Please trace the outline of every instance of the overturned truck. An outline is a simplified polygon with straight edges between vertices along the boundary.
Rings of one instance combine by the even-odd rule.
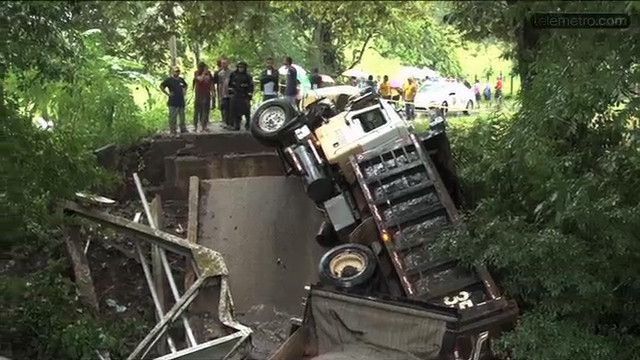
[[[393,107],[370,90],[339,86],[319,89],[306,95],[300,112],[283,99],[270,100],[260,105],[251,120],[251,132],[258,141],[277,150],[288,174],[300,176],[304,182],[307,194],[326,218],[315,239],[322,245],[330,248],[319,264],[320,283],[310,288],[304,316],[298,328],[273,358],[279,359],[478,359],[490,357],[489,339],[513,323],[518,311],[515,302],[505,299],[487,270],[481,266],[469,269],[453,259],[435,257],[432,250],[435,237],[447,228],[462,226],[457,209],[461,201],[459,187],[445,130],[446,121],[439,113],[430,114],[431,131],[419,136]]]

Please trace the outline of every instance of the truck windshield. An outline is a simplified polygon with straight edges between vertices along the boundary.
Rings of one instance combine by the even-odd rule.
[[[354,116],[354,118],[359,120],[365,132],[369,132],[385,124],[386,120],[380,108],[376,108],[376,109]]]

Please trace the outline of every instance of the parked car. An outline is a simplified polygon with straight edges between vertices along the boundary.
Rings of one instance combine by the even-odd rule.
[[[438,81],[436,82],[428,82],[422,85],[418,91],[415,100],[416,110],[441,109],[445,115],[448,111],[460,111],[466,114],[476,106],[475,101],[475,96],[472,89],[466,87],[463,83],[456,82]]]

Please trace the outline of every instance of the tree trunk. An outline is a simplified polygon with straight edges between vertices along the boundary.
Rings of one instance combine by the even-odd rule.
[[[169,40],[169,45],[171,56],[171,60],[172,68],[176,66],[177,64],[177,51],[176,36],[172,35]]]
[[[320,72],[332,75],[336,75],[339,68],[338,52],[333,42],[334,38],[331,24],[326,22],[321,22],[315,26],[313,34],[313,45],[310,50],[309,59],[313,69],[313,67],[320,67]]]
[[[201,60],[201,51],[200,44],[196,41],[194,41],[193,44],[193,50],[195,58],[195,66],[197,67]]]
[[[525,16],[516,31],[517,39],[517,54],[516,54],[518,63],[517,66],[521,81],[523,93],[531,89],[533,79],[536,73],[530,69],[530,64],[535,61],[536,54],[538,47],[539,34]]]

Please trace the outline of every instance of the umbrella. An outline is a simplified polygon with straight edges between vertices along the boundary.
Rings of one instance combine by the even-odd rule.
[[[307,71],[303,68],[300,66],[296,64],[292,64],[292,68],[293,66],[296,70],[298,78],[301,76],[305,76],[307,75]],[[285,75],[287,74],[287,70],[286,66],[282,65],[284,66],[280,67],[278,71],[280,75]]]
[[[401,88],[403,85],[403,80],[397,78],[395,79],[390,80],[390,84],[392,88]]]
[[[419,79],[425,79],[427,76],[431,78],[438,77],[438,73],[432,69],[426,68],[421,68],[408,66],[403,68],[402,68],[398,74],[398,77],[405,79],[411,77]]]
[[[355,69],[349,69],[342,73],[343,76],[361,78],[366,78],[370,75],[369,74],[361,70]]]
[[[336,83],[336,82],[333,78],[328,75],[322,74],[320,74],[321,78],[323,83]]]
[[[303,90],[312,88],[311,87],[308,77],[306,69],[305,71],[301,66],[300,66],[296,64],[292,64],[292,65],[296,70],[297,75],[297,79],[300,83]],[[287,69],[284,65],[278,69],[279,74],[284,75],[288,74],[287,73]]]

